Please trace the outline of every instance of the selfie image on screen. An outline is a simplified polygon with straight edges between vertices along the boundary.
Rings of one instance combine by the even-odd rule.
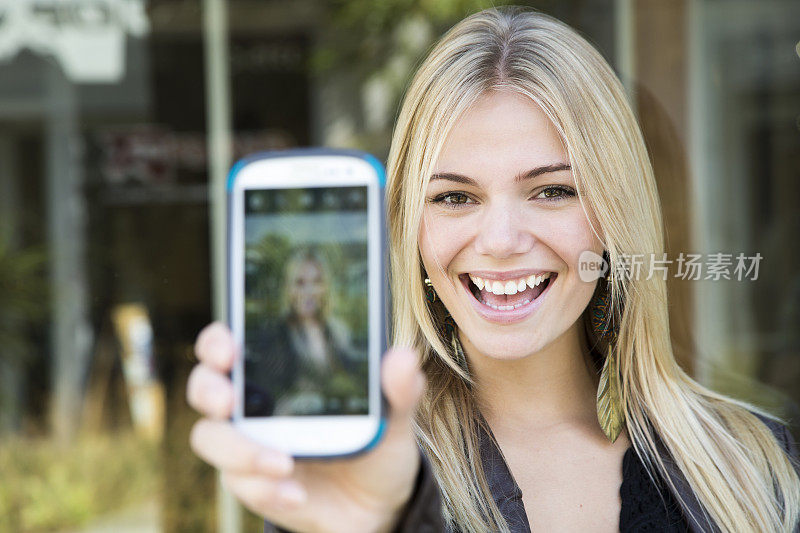
[[[245,190],[245,410],[245,416],[363,415],[368,413],[368,378],[367,357],[368,335],[367,188],[363,186],[256,190]]]

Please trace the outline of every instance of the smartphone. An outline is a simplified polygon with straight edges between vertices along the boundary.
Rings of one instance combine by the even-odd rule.
[[[338,457],[366,451],[377,443],[385,428],[385,403],[380,386],[380,361],[386,346],[385,323],[383,190],[386,176],[382,165],[369,154],[351,150],[301,149],[258,154],[239,161],[231,170],[228,181],[228,298],[229,325],[242,351],[231,372],[237,398],[232,421],[243,432],[258,442],[301,458]]]

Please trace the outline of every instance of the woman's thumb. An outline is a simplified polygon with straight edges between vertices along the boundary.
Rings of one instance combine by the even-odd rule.
[[[383,358],[382,367],[382,382],[383,390],[390,404],[389,427],[390,432],[397,430],[404,426],[409,426],[417,404],[425,387],[425,379],[418,366],[418,357],[414,350],[407,348],[394,348],[389,350]]]

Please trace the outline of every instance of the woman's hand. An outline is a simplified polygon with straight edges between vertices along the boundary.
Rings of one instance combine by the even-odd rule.
[[[256,443],[238,431],[227,419],[231,415],[234,402],[234,387],[227,375],[239,354],[229,329],[221,323],[213,323],[201,331],[194,348],[200,362],[193,370],[188,381],[187,394],[189,404],[204,416],[192,429],[191,447],[203,459],[221,471],[223,483],[245,506],[278,526],[294,531],[388,531],[393,527],[403,506],[409,500],[419,468],[419,453],[412,430],[411,422],[415,406],[424,388],[424,377],[417,367],[414,351],[397,349],[388,351],[382,362],[382,385],[391,407],[388,428],[380,443],[372,450],[353,458],[318,461],[304,460],[295,462],[291,456]]]

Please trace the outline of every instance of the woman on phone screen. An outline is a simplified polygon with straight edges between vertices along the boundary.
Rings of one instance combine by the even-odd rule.
[[[665,281],[659,276],[634,276],[625,266],[625,256],[661,254],[664,248],[659,198],[645,145],[621,84],[599,53],[573,30],[553,18],[534,12],[514,8],[486,10],[461,21],[442,38],[419,68],[406,95],[394,133],[388,165],[387,206],[392,262],[394,345],[409,348],[392,350],[384,360],[383,385],[393,409],[388,434],[378,447],[358,458],[332,462],[298,462],[250,443],[220,419],[229,414],[233,390],[222,374],[236,353],[225,327],[213,324],[197,340],[201,362],[189,383],[189,399],[205,416],[192,432],[195,451],[222,470],[228,487],[272,526],[294,531],[794,531],[800,511],[800,488],[792,440],[785,426],[753,407],[710,391],[692,380],[675,362],[670,342]]]
[[[247,382],[245,386],[246,402],[246,416],[284,416],[338,414],[348,414],[359,411],[367,401],[366,376],[367,367],[365,354],[358,354],[352,347],[347,326],[330,312],[334,295],[331,287],[330,272],[320,253],[306,247],[302,247],[293,252],[284,266],[280,315],[255,322],[252,332],[245,336],[250,339],[245,348]]]

